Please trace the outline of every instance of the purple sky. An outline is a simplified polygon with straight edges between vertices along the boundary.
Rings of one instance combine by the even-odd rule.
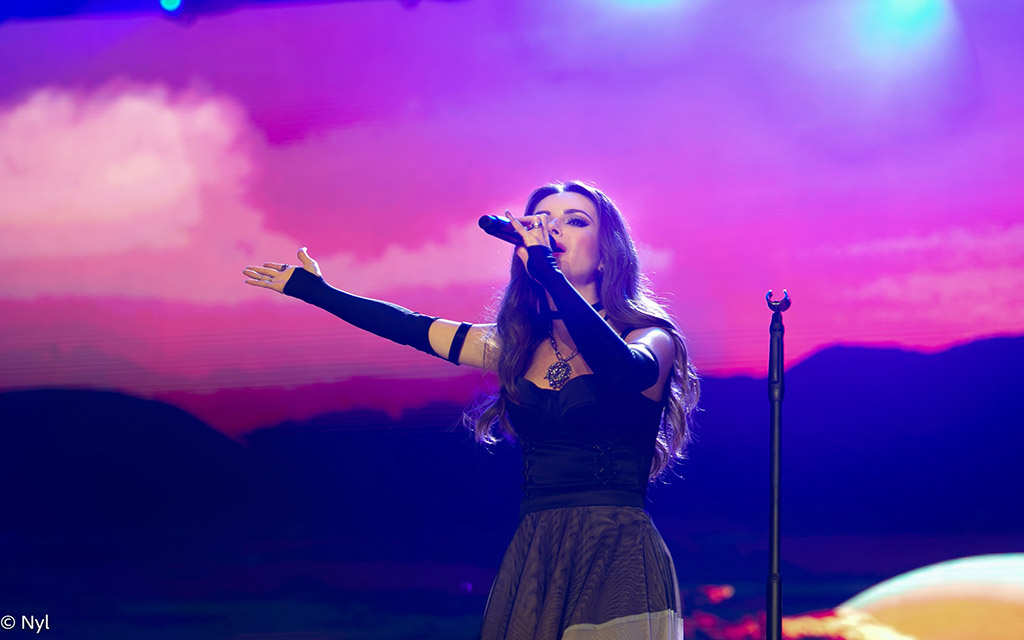
[[[474,227],[480,214],[520,209],[530,189],[550,180],[578,178],[594,182],[614,198],[629,220],[654,288],[669,302],[705,375],[764,374],[767,346],[766,289],[789,289],[795,305],[786,315],[789,364],[833,343],[886,344],[930,351],[983,336],[1024,333],[1024,107],[1022,6],[996,1],[879,0],[762,3],[579,1],[521,1],[422,3],[410,11],[395,1],[276,6],[202,18],[187,26],[154,15],[0,23],[0,267],[4,270],[0,389],[60,386],[112,388],[143,396],[170,398],[229,433],[325,410],[370,406],[397,411],[435,397],[464,403],[479,380],[466,371],[366,336],[297,301],[243,285],[242,267],[267,261],[293,261],[296,248],[306,245],[333,285],[452,319],[486,321],[485,308],[507,277],[510,251]],[[281,389],[304,390],[307,403],[278,397]]]

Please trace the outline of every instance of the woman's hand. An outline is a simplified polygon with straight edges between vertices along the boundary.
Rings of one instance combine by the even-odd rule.
[[[516,247],[516,254],[526,267],[529,255],[525,247],[540,245],[550,248],[549,215],[545,214],[525,216],[517,219],[506,210],[511,223],[523,239],[524,245]]]
[[[260,267],[249,266],[241,272],[250,280],[244,280],[246,284],[272,289],[282,293],[293,271],[299,267],[286,264],[269,262]],[[307,248],[304,247],[298,251],[297,256],[305,270],[317,276],[322,276],[318,263],[308,255]]]

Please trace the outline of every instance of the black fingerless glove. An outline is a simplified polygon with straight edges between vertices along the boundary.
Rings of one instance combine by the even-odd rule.
[[[431,348],[429,338],[429,327],[438,318],[420,314],[390,303],[357,296],[335,288],[326,283],[322,277],[297,266],[286,283],[283,293],[319,307],[357,327],[400,344],[407,345],[434,356],[442,357]]]
[[[527,246],[528,257],[527,268],[530,274],[541,283],[551,296],[573,340],[591,369],[597,374],[615,385],[628,390],[641,391],[656,383],[659,376],[659,365],[655,355],[645,347],[627,344],[582,296],[577,292],[558,268],[551,249],[542,245]]]

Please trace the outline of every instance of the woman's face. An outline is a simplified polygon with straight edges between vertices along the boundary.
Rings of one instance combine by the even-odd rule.
[[[563,192],[547,196],[540,201],[533,212],[534,215],[549,214],[549,231],[557,246],[552,246],[558,265],[569,281],[575,284],[586,284],[596,279],[598,266],[600,265],[599,244],[599,220],[595,205],[589,198],[574,192]]]

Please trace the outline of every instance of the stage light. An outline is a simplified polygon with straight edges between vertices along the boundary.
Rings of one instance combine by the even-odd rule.
[[[620,7],[642,9],[648,9],[669,8],[688,3],[677,0],[615,0],[615,4]]]
[[[160,0],[160,5],[163,10],[172,13],[179,11],[182,5],[182,0]]]
[[[863,4],[857,20],[858,42],[859,53],[868,61],[891,64],[903,58],[934,54],[955,30],[955,13],[949,0],[873,0],[873,2]]]

